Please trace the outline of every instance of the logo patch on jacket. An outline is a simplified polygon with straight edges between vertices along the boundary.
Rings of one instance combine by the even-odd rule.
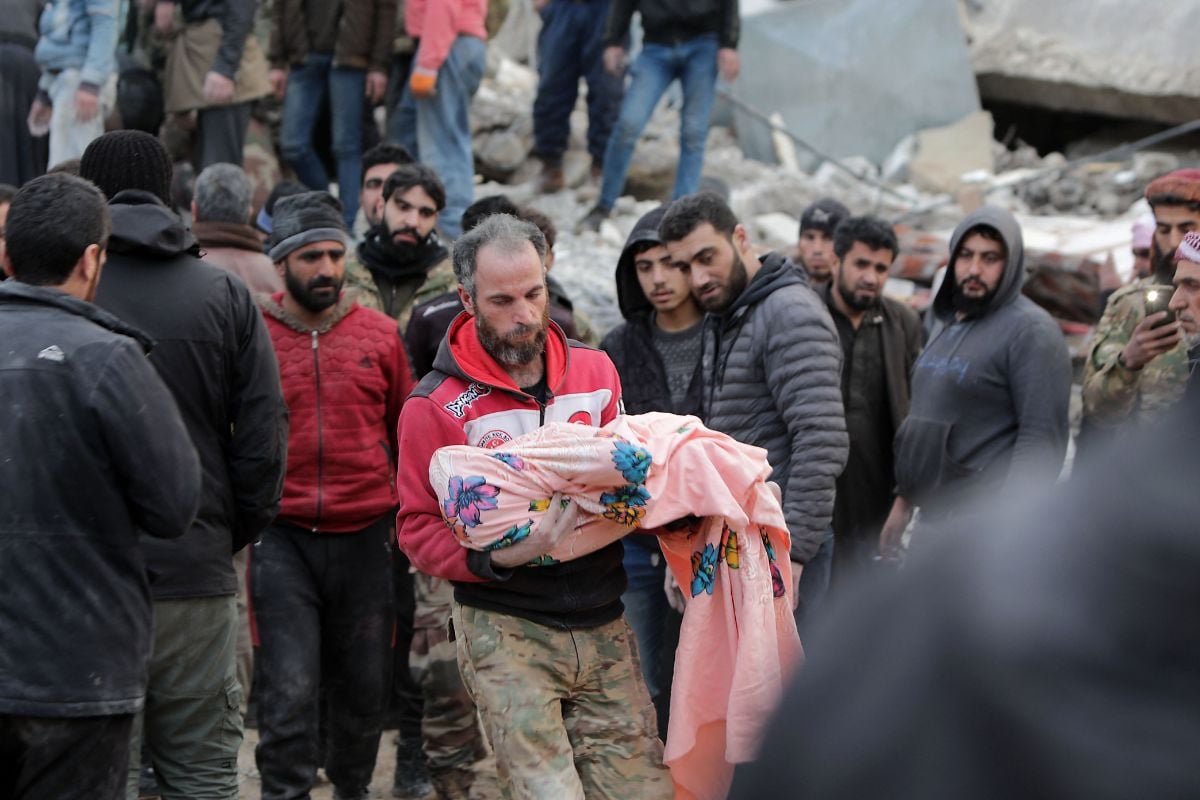
[[[366,355],[364,355],[359,363],[361,367],[368,369],[372,368],[372,363],[370,357]]]
[[[485,434],[479,441],[477,446],[486,449],[492,449],[497,448],[508,442],[512,441],[512,436],[502,430],[492,430]]]
[[[62,363],[65,359],[65,354],[58,345],[50,345],[39,352],[36,358],[51,361],[57,363]]]
[[[464,417],[467,409],[471,406],[474,401],[491,393],[491,387],[474,382],[469,385],[467,389],[454,400],[444,406],[453,416],[460,419]]]

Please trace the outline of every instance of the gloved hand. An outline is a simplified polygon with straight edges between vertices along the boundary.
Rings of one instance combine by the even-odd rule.
[[[437,72],[420,67],[415,67],[410,75],[409,84],[410,90],[415,99],[425,99],[433,96],[436,92]]]

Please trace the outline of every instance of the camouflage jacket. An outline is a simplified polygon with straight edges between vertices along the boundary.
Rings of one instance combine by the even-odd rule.
[[[1182,343],[1172,350],[1154,359],[1139,370],[1128,370],[1117,359],[1131,337],[1133,330],[1145,317],[1142,291],[1157,282],[1151,277],[1136,281],[1112,294],[1095,332],[1085,367],[1082,390],[1084,418],[1098,427],[1114,428],[1131,418],[1139,422],[1155,418],[1161,411],[1174,405],[1182,398],[1188,379],[1187,345]]]
[[[353,291],[360,305],[383,312],[397,320],[401,331],[406,330],[413,306],[456,288],[457,282],[450,259],[446,258],[431,268],[422,281],[412,280],[381,285],[361,261],[355,249],[347,253],[344,287],[348,291]]]

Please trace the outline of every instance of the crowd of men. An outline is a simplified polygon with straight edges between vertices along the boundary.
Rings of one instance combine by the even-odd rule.
[[[199,175],[185,208],[172,188],[180,156],[144,130],[102,131],[116,76],[117,12],[102,0],[53,0],[43,11],[40,37],[0,36],[0,64],[32,62],[41,79],[20,115],[25,134],[3,137],[0,166],[19,189],[0,186],[0,382],[4,511],[0,516],[0,797],[136,798],[149,771],[163,799],[238,797],[237,755],[248,715],[260,729],[256,760],[265,800],[306,798],[323,770],[339,799],[367,797],[384,729],[398,728],[393,795],[399,798],[671,797],[663,756],[679,630],[689,591],[673,582],[654,537],[640,533],[573,561],[537,563],[587,518],[573,502],[552,502],[527,537],[505,549],[468,551],[449,531],[428,474],[434,451],[451,444],[495,448],[552,421],[604,425],[622,413],[668,412],[699,417],[709,427],[764,450],[791,535],[792,600],[802,637],[821,620],[825,600],[899,568],[907,551],[974,527],[988,502],[1054,484],[1069,450],[1072,365],[1059,325],[1021,292],[1027,270],[1021,226],[1008,211],[986,206],[964,216],[948,243],[946,274],[923,316],[884,289],[901,247],[890,223],[826,197],[802,209],[795,253],[765,252],[719,194],[697,192],[715,80],[738,75],[736,2],[543,1],[539,96],[533,110],[541,191],[561,190],[568,119],[580,78],[588,80],[588,147],[601,198],[580,225],[595,228],[612,212],[639,132],[672,79],[684,88],[680,164],[672,200],[637,220],[613,269],[622,324],[600,333],[551,274],[557,230],[546,216],[500,195],[475,200],[467,107],[483,73],[488,5],[480,0],[407,0],[398,42],[392,0],[273,3],[266,57],[252,36],[253,5],[207,0],[156,3],[131,12],[166,42],[166,108]],[[1084,361],[1078,459],[1134,438],[1188,394],[1200,336],[1200,169],[1160,176],[1145,189],[1154,224],[1134,231],[1145,268],[1109,298]],[[240,165],[252,101],[274,91],[284,103],[279,150],[298,180],[279,182],[256,211],[251,179]],[[387,141],[363,151],[364,115],[392,87]],[[645,43],[623,86],[632,11],[640,9]],[[52,174],[33,175],[40,124],[49,130]],[[333,121],[329,154],[317,146],[323,103]],[[0,14],[0,33],[31,18]]]

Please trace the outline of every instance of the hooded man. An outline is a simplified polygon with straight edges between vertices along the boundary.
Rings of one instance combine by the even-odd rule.
[[[826,197],[818,200],[807,206],[801,214],[797,252],[800,263],[808,277],[810,284],[818,286],[829,282],[834,258],[834,234],[839,224],[851,215],[847,207],[835,199]]]
[[[379,311],[363,308],[341,290],[349,239],[339,202],[323,191],[285,197],[275,208],[269,254],[286,288],[263,302],[263,313],[279,360],[285,397],[291,414],[287,471],[280,513],[253,549],[251,586],[260,640],[258,675],[260,741],[256,753],[264,800],[307,797],[322,764],[341,800],[366,798],[378,751],[390,673],[393,616],[391,547],[395,506],[396,422],[413,382],[395,322]],[[321,761],[318,728],[320,697],[327,697],[328,749]]]
[[[1200,229],[1200,169],[1177,170],[1151,182],[1144,193],[1154,213],[1155,227],[1151,248],[1152,274],[1114,292],[1095,331],[1085,367],[1082,396],[1084,424],[1097,430],[1115,431],[1129,421],[1144,423],[1155,420],[1182,397],[1187,382],[1188,358],[1182,330],[1176,322],[1165,323],[1166,311],[1146,314],[1147,292],[1155,287],[1169,294],[1173,278],[1175,252],[1186,233]]]
[[[385,182],[383,192],[383,215],[379,224],[371,228],[346,263],[345,282],[347,290],[355,290],[359,305],[381,311],[396,320],[403,331],[413,306],[454,288],[454,278],[449,256],[436,231],[440,215],[446,204],[445,190],[435,171],[421,164],[405,164],[393,171]]]
[[[237,797],[237,759],[242,734],[241,703],[243,692],[235,671],[237,580],[231,556],[257,538],[279,509],[288,425],[276,361],[263,321],[245,284],[230,273],[202,262],[192,235],[168,205],[173,165],[156,137],[139,131],[114,131],[91,142],[80,161],[80,176],[95,183],[109,199],[112,227],[107,261],[95,303],[145,332],[156,342],[149,358],[176,399],[202,464],[203,484],[200,507],[191,529],[176,541],[141,540],[152,582],[155,626],[144,719],[146,745],[159,785],[167,796]],[[130,763],[131,788],[137,788],[137,749]],[[196,730],[224,730],[220,737],[197,737]]]
[[[612,330],[599,345],[614,362],[621,380],[626,413],[638,414],[656,411],[701,416],[700,358],[703,338],[703,312],[691,294],[688,274],[673,263],[659,235],[658,227],[668,207],[662,205],[643,216],[630,233],[616,267],[617,298],[625,322]],[[666,642],[677,630],[677,619],[672,621],[664,586],[667,574],[666,565],[655,536],[635,533],[625,538],[624,564],[630,584],[622,598],[638,642],[642,671],[659,716],[660,733],[665,736],[672,658]],[[668,631],[667,625],[676,625],[675,631]]]
[[[792,539],[793,585],[790,589],[799,622],[820,601],[828,585],[833,549],[832,517],[836,479],[846,464],[848,444],[840,386],[842,353],[835,327],[821,299],[808,285],[804,272],[779,252],[756,257],[745,229],[720,197],[703,193],[682,198],[670,205],[658,229],[674,265],[689,274],[691,290],[700,306],[711,315],[703,347],[703,416],[708,426],[740,441],[765,448],[772,470],[771,479],[780,487],[784,512]]]
[[[1070,357],[1059,328],[1049,314],[1020,293],[1024,278],[1023,238],[1018,223],[1008,211],[986,206],[967,216],[955,230],[950,243],[950,267],[930,309],[936,318],[933,335],[913,367],[911,409],[895,441],[897,497],[879,538],[883,557],[894,557],[915,505],[931,520],[978,511],[971,494],[1003,489],[1022,482],[1053,483],[1061,470],[1069,435],[1068,410],[1072,372]]]

